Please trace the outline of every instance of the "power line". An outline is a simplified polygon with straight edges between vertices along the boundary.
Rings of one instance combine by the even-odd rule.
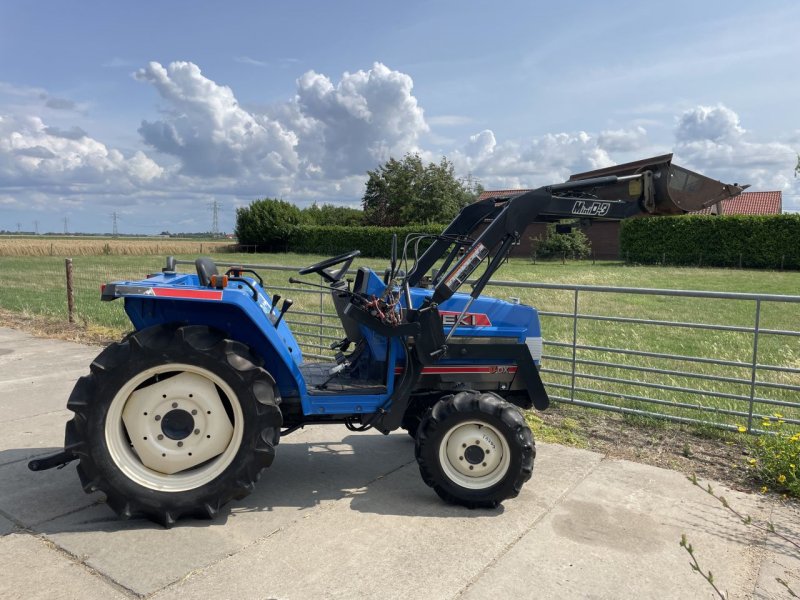
[[[118,234],[118,217],[116,212],[112,212],[112,221],[113,225],[112,236],[117,238]]]
[[[63,218],[64,234],[66,235],[69,233],[68,218],[69,217],[65,217]]]

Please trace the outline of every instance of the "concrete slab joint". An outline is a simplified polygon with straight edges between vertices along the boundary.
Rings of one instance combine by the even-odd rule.
[[[53,343],[0,327],[0,346],[17,343],[29,363],[23,376],[7,355],[0,356],[0,533],[0,598],[142,598],[403,598],[460,599],[505,598],[711,598],[707,584],[689,568],[686,554],[678,543],[686,532],[705,566],[733,597],[772,597],[781,593],[775,577],[800,579],[799,554],[774,539],[760,537],[678,473],[558,445],[540,444],[533,477],[519,496],[496,510],[472,510],[446,505],[422,482],[414,457],[413,441],[406,435],[353,434],[338,426],[313,426],[289,436],[279,445],[275,464],[265,471],[253,495],[234,503],[215,521],[188,521],[168,530],[138,518],[120,522],[104,504],[103,494],[84,495],[73,464],[62,469],[33,474],[25,466],[30,457],[61,446],[64,423],[72,414],[64,408],[71,387],[88,366],[97,349],[58,341],[59,353],[81,357],[62,366],[51,360]],[[752,516],[767,517],[773,506],[761,498],[719,487],[731,503]],[[772,519],[795,530],[800,519],[795,509],[778,506]]]

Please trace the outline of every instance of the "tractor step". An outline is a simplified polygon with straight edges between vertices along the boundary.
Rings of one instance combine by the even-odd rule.
[[[67,449],[54,454],[41,457],[29,461],[28,468],[32,471],[42,471],[57,467],[60,468],[72,461],[77,459],[78,457],[72,450]]]
[[[345,372],[330,372],[339,367],[334,361],[330,363],[305,363],[299,367],[306,383],[307,392],[311,395],[360,394],[374,395],[386,393],[387,388],[384,382],[380,380],[350,378]]]

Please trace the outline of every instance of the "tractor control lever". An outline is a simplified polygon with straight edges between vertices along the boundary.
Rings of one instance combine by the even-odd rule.
[[[281,298],[281,296],[277,293],[272,296],[271,302],[271,306],[273,309]]]
[[[278,316],[274,324],[275,327],[277,328],[281,321],[284,315],[289,309],[293,304],[293,300],[286,298],[282,305]]]

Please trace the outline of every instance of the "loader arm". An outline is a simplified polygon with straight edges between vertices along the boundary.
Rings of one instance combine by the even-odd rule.
[[[470,294],[473,300],[477,298],[529,224],[536,222],[550,222],[569,218],[585,220],[617,221],[641,215],[673,215],[701,209],[740,194],[747,186],[724,184],[673,164],[672,154],[571,176],[568,182],[543,187],[514,196],[484,200],[466,207],[443,233],[466,236],[486,219],[490,222],[457,263],[437,280],[431,303],[437,305],[451,297],[487,257],[492,256],[488,266],[475,283]],[[409,285],[415,285],[423,273],[441,257],[451,242],[446,239],[439,239],[423,254],[409,278]]]

